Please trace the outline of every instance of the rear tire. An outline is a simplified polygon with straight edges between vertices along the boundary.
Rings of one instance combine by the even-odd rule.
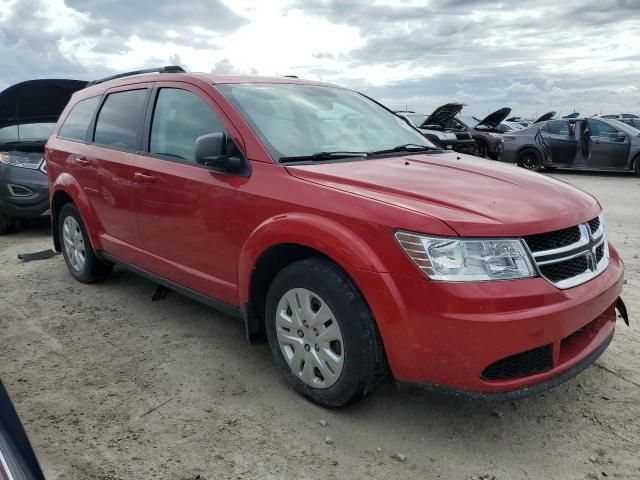
[[[330,408],[342,408],[356,402],[374,390],[386,374],[386,360],[374,319],[363,297],[353,282],[331,261],[321,258],[311,258],[296,262],[284,268],[273,280],[266,298],[266,329],[270,347],[275,362],[281,372],[294,389],[318,405]]]
[[[97,258],[89,240],[85,226],[80,214],[74,204],[68,202],[62,208],[58,217],[58,224],[59,240],[65,262],[71,274],[79,281],[83,283],[92,283],[103,280],[110,274],[113,268],[113,264],[101,261]]]
[[[540,171],[543,166],[543,160],[542,156],[539,151],[533,148],[526,148],[519,153],[517,163],[519,167],[532,171]]]
[[[476,141],[476,156],[483,158],[488,158],[488,146],[485,142],[477,140]]]

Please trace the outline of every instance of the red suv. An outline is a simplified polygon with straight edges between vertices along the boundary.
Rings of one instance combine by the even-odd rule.
[[[46,147],[55,243],[73,276],[82,283],[102,280],[116,263],[242,319],[250,342],[268,341],[279,369],[295,389],[322,406],[343,407],[371,392],[390,370],[397,381],[442,388],[481,397],[514,398],[546,389],[568,379],[593,362],[611,342],[623,281],[623,262],[608,243],[598,200],[565,183],[515,167],[437,149],[421,133],[374,100],[346,88],[295,79],[193,74],[166,67],[144,75],[125,75],[97,82],[73,95]]]

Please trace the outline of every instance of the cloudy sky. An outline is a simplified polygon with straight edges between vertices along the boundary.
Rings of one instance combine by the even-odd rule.
[[[0,0],[0,89],[26,79],[48,77],[91,79],[120,71],[176,63],[192,71],[278,75],[291,74],[345,85],[365,92],[393,108],[408,108],[426,113],[448,100],[465,102],[469,113],[480,114],[507,105],[516,113],[527,116],[553,109],[566,114],[575,110],[585,114],[625,111],[640,112],[640,0],[520,1],[433,0],[429,1],[372,0],[126,0]]]

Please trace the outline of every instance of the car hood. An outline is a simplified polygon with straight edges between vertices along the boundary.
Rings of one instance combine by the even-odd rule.
[[[465,105],[458,103],[449,103],[439,107],[432,113],[427,118],[418,128],[424,128],[430,125],[444,125],[450,120],[461,112],[464,106]]]
[[[555,116],[556,112],[554,111],[550,111],[537,118],[537,119],[532,122],[532,124],[534,124],[549,120],[553,118]]]
[[[56,122],[74,92],[85,87],[87,82],[77,80],[41,79],[27,81],[13,85],[0,93],[0,128],[22,124],[48,122]]]
[[[595,198],[568,184],[540,174],[529,172],[514,166],[454,153],[440,153],[369,159],[359,161],[302,165],[286,165],[290,174],[300,179],[365,197],[441,220],[462,236],[519,236],[556,230],[587,221],[598,215],[601,209]],[[402,225],[393,225],[394,228],[407,228]]]
[[[511,113],[511,108],[504,107],[491,113],[479,122],[475,127],[481,126],[485,126],[491,129],[495,129],[501,122],[505,120],[507,116]]]

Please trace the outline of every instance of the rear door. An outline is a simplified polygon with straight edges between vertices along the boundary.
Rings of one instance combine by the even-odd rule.
[[[630,146],[630,142],[628,136],[612,126],[600,120],[591,118],[587,120],[588,124],[588,132],[590,143],[590,155],[587,166],[592,168],[621,169],[626,167]]]
[[[147,104],[150,97],[152,84],[136,84],[107,91],[96,118],[92,141],[91,155],[85,155],[85,161],[96,168],[96,188],[91,197],[92,204],[104,231],[101,235],[103,245],[107,251],[123,260],[138,264],[141,240],[137,224],[134,191],[136,184],[135,171],[135,162],[141,147],[144,120]]]
[[[541,128],[541,135],[551,163],[567,166],[572,165],[575,159],[578,150],[577,141],[573,127],[567,120],[553,120],[545,123]]]
[[[194,86],[185,83],[159,82],[154,92],[147,116],[145,142],[146,155],[139,157],[136,174],[143,179],[136,187],[139,228],[145,253],[145,268],[176,283],[237,306],[237,266],[239,247],[233,238],[233,224],[240,221],[235,214],[235,188],[246,179],[235,175],[214,171],[195,162],[195,141],[201,135],[217,132],[231,133],[231,137],[239,140],[239,135],[219,108],[207,93]]]

